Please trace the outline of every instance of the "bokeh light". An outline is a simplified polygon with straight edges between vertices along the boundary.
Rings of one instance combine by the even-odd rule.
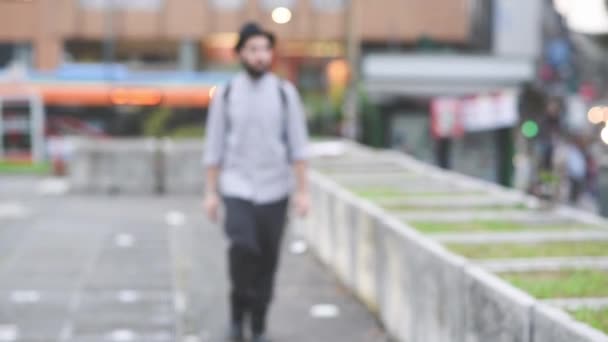
[[[288,23],[291,19],[292,17],[292,13],[288,8],[284,7],[276,7],[272,12],[272,20],[278,24],[284,24]]]
[[[602,141],[606,144],[608,144],[608,124],[603,128],[601,132],[601,137]]]
[[[606,108],[598,107],[600,106],[596,106],[592,108],[591,108],[588,113],[588,119],[591,123],[596,124],[598,124],[604,121]]]
[[[537,136],[539,132],[539,128],[538,124],[534,121],[530,120],[527,120],[522,126],[522,134],[527,138],[533,138]]]

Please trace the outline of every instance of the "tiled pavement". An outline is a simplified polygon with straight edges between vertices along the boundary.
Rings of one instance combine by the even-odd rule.
[[[88,197],[68,195],[41,195],[41,179],[0,176],[0,342],[11,341],[33,342],[68,341],[96,342],[101,341],[220,341],[225,322],[226,278],[224,264],[224,242],[220,228],[208,223],[201,214],[198,199],[194,197]],[[363,306],[338,284],[334,277],[308,253],[294,254],[288,249],[295,238],[291,234],[286,240],[275,305],[271,318],[271,331],[275,341],[386,341],[382,331],[374,318]],[[319,304],[330,304],[319,308],[338,309],[325,318],[311,315],[312,308]],[[178,214],[183,220],[173,227],[167,221],[167,213]]]

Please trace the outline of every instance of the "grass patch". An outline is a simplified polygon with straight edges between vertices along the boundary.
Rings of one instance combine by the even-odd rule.
[[[386,198],[397,198],[406,197],[407,193],[399,189],[387,187],[385,188],[361,188],[352,190],[355,194],[364,198],[372,200]]]
[[[608,333],[608,309],[597,310],[585,309],[580,309],[582,310],[570,311],[571,315],[576,319],[589,325],[603,332]]]
[[[586,242],[556,242],[533,244],[527,244],[523,243],[515,244],[484,244],[480,245],[454,244],[449,244],[448,248],[456,253],[472,259],[489,259],[512,258],[560,257],[588,256],[589,257],[608,256],[608,241],[588,241]]]
[[[413,174],[397,165],[380,163],[372,165],[366,164],[354,164],[343,163],[345,164],[323,165],[319,165],[314,167],[316,170],[329,176],[335,178],[342,176],[355,175],[359,175],[374,176],[374,174],[383,173],[388,173],[396,175],[400,175],[409,176]]]
[[[367,188],[363,187],[364,188],[350,188],[357,195],[373,201],[375,200],[403,198],[403,199],[420,198],[446,197],[468,195],[477,195],[482,194],[477,192],[466,193],[458,192],[443,192],[439,191],[435,192],[409,191],[403,189],[392,187],[371,187]]]
[[[443,205],[432,205],[428,206],[424,205],[408,204],[382,204],[383,207],[389,210],[399,212],[414,212],[437,211],[505,211],[518,210],[527,211],[532,210],[524,204],[498,205],[486,206],[473,206],[469,207],[459,206],[450,206],[449,204]]]
[[[49,174],[51,171],[51,165],[48,163],[42,163],[36,164],[26,163],[4,162],[0,161],[0,174]]]
[[[503,221],[479,220],[480,221],[460,222],[449,223],[447,222],[407,222],[418,230],[425,233],[455,233],[494,232],[507,232],[548,230],[548,231],[555,230],[572,230],[579,229],[586,226],[567,224],[560,225],[542,224],[531,224],[527,223]]]
[[[608,296],[608,272],[597,270],[576,270],[572,271],[542,272],[510,273],[502,274],[501,277],[517,287],[540,299],[561,298],[605,297]]]

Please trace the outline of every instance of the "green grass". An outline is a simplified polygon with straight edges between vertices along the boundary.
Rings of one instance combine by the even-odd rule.
[[[499,211],[522,210],[531,210],[523,203],[521,204],[503,205],[481,206],[473,206],[469,207],[444,205],[433,205],[427,206],[412,204],[384,204],[383,207],[389,210],[399,212],[414,212],[437,211]]]
[[[449,244],[448,248],[456,253],[472,259],[489,259],[512,258],[560,257],[589,256],[587,257],[608,256],[608,241],[588,241],[586,242],[557,242],[533,244],[485,244],[481,245],[455,244]]]
[[[396,198],[406,197],[407,195],[405,192],[399,189],[386,187],[388,188],[367,188],[353,189],[352,191],[357,195],[370,200],[386,198]]]
[[[424,198],[457,196],[481,194],[477,192],[464,193],[460,192],[436,192],[408,191],[403,189],[392,187],[362,187],[360,188],[350,188],[357,195],[373,201],[375,200],[403,198],[403,199],[424,197]]]
[[[587,324],[603,332],[608,333],[608,309],[598,310],[584,309],[573,311],[570,312],[574,318]]]
[[[604,297],[608,296],[608,272],[596,270],[578,270],[574,271],[542,272],[510,273],[502,274],[501,277],[515,286],[529,293],[535,297],[541,299],[562,298]]]
[[[20,163],[4,162],[0,161],[0,174],[47,174],[51,172],[51,165],[48,163],[33,164],[25,163]]]
[[[418,230],[425,233],[454,233],[493,232],[513,232],[529,230],[530,231],[549,230],[570,230],[579,229],[586,226],[569,224],[555,225],[544,225],[515,222],[503,221],[481,220],[477,221],[449,223],[441,222],[407,222]]]

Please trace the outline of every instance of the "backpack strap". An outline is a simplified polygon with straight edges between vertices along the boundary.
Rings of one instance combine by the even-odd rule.
[[[287,152],[287,160],[292,163],[292,154],[291,147],[289,143],[289,132],[288,134],[290,116],[289,111],[290,110],[288,96],[284,87],[284,80],[279,78],[279,84],[278,88],[280,96],[281,104],[282,125],[282,129],[281,136],[282,140]]]
[[[222,106],[223,112],[222,112],[224,123],[224,130],[225,134],[223,143],[224,147],[224,151],[226,151],[227,144],[228,140],[228,136],[231,129],[231,122],[229,114],[229,98],[231,90],[232,84],[232,79],[226,86],[222,95],[223,107]],[[220,164],[224,164],[224,159],[225,153],[223,153],[221,159]]]
[[[230,131],[231,127],[231,122],[229,112],[229,103],[230,95],[232,87],[232,79],[226,86],[224,91],[222,101],[223,99],[223,114],[225,122],[225,127],[226,137]]]

